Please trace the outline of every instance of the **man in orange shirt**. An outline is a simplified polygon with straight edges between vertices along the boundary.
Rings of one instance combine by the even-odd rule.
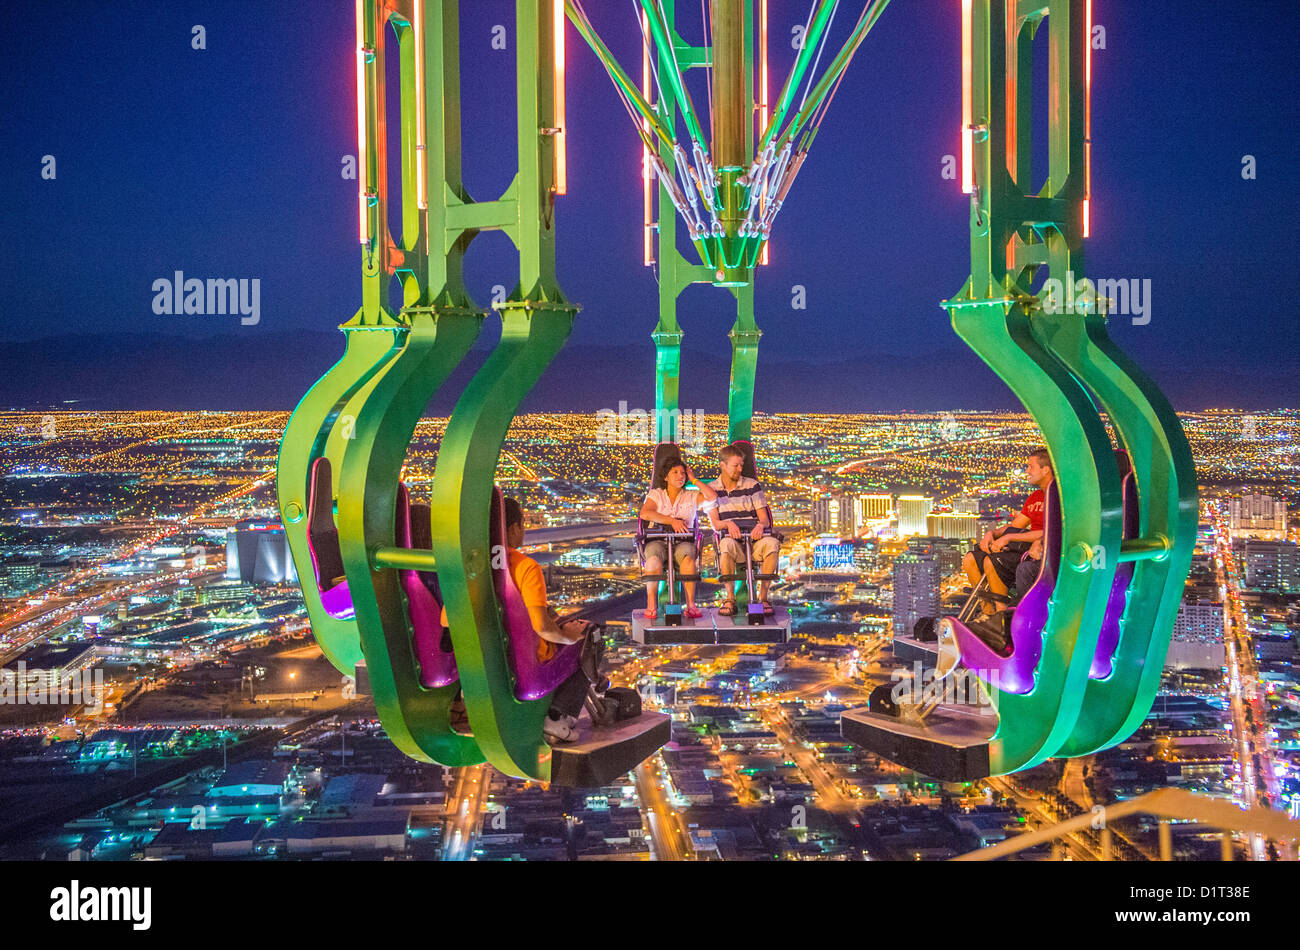
[[[562,645],[591,640],[591,652],[596,661],[583,663],[552,695],[550,711],[543,725],[544,736],[548,742],[572,742],[578,737],[577,719],[593,681],[584,668],[599,676],[599,657],[604,648],[599,626],[585,620],[575,619],[563,620],[548,604],[544,575],[538,562],[520,551],[525,533],[522,508],[514,498],[504,498],[506,530],[507,565],[528,611],[534,629],[538,634],[538,659],[544,661],[556,655]]]

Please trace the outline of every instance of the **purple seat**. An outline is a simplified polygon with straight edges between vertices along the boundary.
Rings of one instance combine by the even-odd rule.
[[[544,662],[538,658],[538,643],[540,639],[509,568],[504,559],[493,556],[491,560],[495,591],[501,605],[506,637],[507,656],[514,674],[516,698],[522,701],[541,699],[551,694],[579,668],[581,644],[559,645],[558,653]],[[504,497],[499,488],[494,485],[490,518],[490,551],[506,551],[506,533]]]
[[[1118,563],[1099,635],[1097,648],[1089,673],[1089,679],[1104,679],[1112,673],[1114,656],[1120,641],[1120,623],[1127,605],[1128,588],[1133,578],[1135,563]],[[1137,485],[1126,453],[1117,452],[1122,482],[1123,514],[1123,538],[1127,540],[1137,538],[1140,531]]]
[[[419,669],[420,683],[427,688],[444,687],[458,680],[458,671],[449,634],[442,622],[443,605],[436,572],[428,571],[400,570],[399,577],[407,598],[414,653]],[[399,483],[395,522],[395,542],[400,547],[428,550],[432,544],[432,537],[429,506],[421,504],[411,505],[405,483]]]
[[[679,446],[673,442],[667,441],[659,443],[656,447],[652,462],[650,480],[652,488],[660,465],[664,459],[671,457],[682,458]],[[639,559],[644,565],[644,549],[647,542],[654,539],[647,534],[652,528],[661,530],[665,527],[638,519],[638,529],[635,539],[635,543]],[[694,542],[698,558],[702,553],[702,531],[698,519],[694,527]]]
[[[743,453],[741,476],[757,480],[756,454],[751,442],[747,440],[736,440],[730,445]],[[772,526],[771,533],[780,541],[784,541],[784,536],[775,529],[775,521],[769,505],[766,509],[769,521]]]
[[[343,566],[337,528],[334,518],[331,462],[322,456],[312,463],[308,499],[308,514],[307,535],[309,551],[322,604],[327,614],[337,619],[348,620],[354,619],[355,613]]]
[[[1060,502],[1057,486],[1054,480],[1045,492],[1044,555],[1038,578],[1021,599],[1012,617],[1010,630],[1011,652],[1005,656],[997,653],[960,621],[950,618],[960,650],[961,664],[970,670],[997,671],[998,688],[1006,692],[1024,694],[1033,690],[1035,672],[1043,652],[1043,633],[1055,584],[1055,571],[1061,555]]]

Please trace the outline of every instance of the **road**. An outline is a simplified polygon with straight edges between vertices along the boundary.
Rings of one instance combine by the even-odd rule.
[[[1243,581],[1237,569],[1229,526],[1218,506],[1214,507],[1216,573],[1224,603],[1224,638],[1229,678],[1228,696],[1232,715],[1233,743],[1237,779],[1234,783],[1235,799],[1250,808],[1260,804],[1269,807],[1281,800],[1281,790],[1275,767],[1275,753],[1269,727],[1268,708],[1261,694],[1253,644],[1240,596]],[[1251,856],[1256,861],[1267,860],[1267,844],[1260,836],[1252,835],[1249,844]],[[1294,843],[1277,841],[1278,852],[1286,860],[1295,860]],[[1262,783],[1266,794],[1261,798],[1259,787]],[[1257,775],[1256,762],[1261,766]]]
[[[692,860],[693,854],[689,834],[682,816],[674,810],[667,796],[663,770],[657,755],[641,763],[634,771],[636,789],[651,842],[652,860],[669,861]]]
[[[474,839],[490,785],[489,766],[484,764],[460,768],[447,804],[447,815],[444,831],[442,861],[466,861],[472,859]]]

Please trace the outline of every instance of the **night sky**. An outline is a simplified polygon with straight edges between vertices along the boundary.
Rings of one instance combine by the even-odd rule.
[[[48,336],[131,333],[160,338],[326,331],[352,316],[361,300],[355,183],[340,176],[342,156],[355,152],[353,8],[351,2],[150,2],[58,3],[56,12],[8,2],[0,16],[0,69],[8,95],[0,137],[5,200],[0,222],[0,279],[6,292],[0,346]],[[1294,1],[1236,4],[1095,0],[1094,20],[1106,28],[1107,49],[1094,53],[1093,212],[1088,275],[1152,280],[1151,323],[1138,328],[1118,317],[1112,330],[1117,342],[1155,372],[1202,378],[1207,401],[1232,404],[1219,370],[1280,373],[1279,394],[1294,392],[1300,192],[1297,152],[1300,7]],[[960,289],[968,269],[967,198],[940,174],[944,154],[959,153],[960,20],[957,0],[894,0],[860,50],[774,229],[773,264],[758,273],[758,313],[765,359],[882,358],[963,350],[938,302]],[[572,344],[644,343],[656,319],[655,277],[640,264],[639,143],[599,63],[569,27],[569,193],[559,204],[559,274],[566,294],[583,305]],[[492,25],[513,26],[513,0],[464,0],[462,37],[466,182],[475,198],[494,198],[510,181],[514,159],[514,52],[491,49]],[[261,323],[241,328],[238,317],[154,315],[151,283],[178,270],[197,277],[261,278]],[[729,353],[730,296],[699,286],[682,298],[686,347]],[[585,0],[596,26],[627,68],[639,75],[639,42],[630,0]],[[484,304],[494,284],[514,285],[514,252],[503,235],[478,240],[466,264],[470,291]],[[772,0],[773,94],[793,58],[789,29],[807,17],[808,0]],[[678,0],[688,40],[700,36],[698,3]],[[834,36],[845,37],[863,3],[843,0]],[[193,349],[196,372],[221,360],[220,345]],[[789,307],[794,284],[807,287],[807,311]],[[190,48],[195,23],[206,27],[206,51]],[[1257,180],[1242,180],[1242,158],[1255,155]],[[44,155],[55,156],[57,179],[40,177]]]

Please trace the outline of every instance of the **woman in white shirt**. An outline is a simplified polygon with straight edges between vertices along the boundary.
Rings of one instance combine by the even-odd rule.
[[[716,502],[717,493],[696,477],[690,468],[679,457],[671,456],[665,459],[655,477],[655,486],[648,492],[639,515],[642,520],[667,527],[679,534],[694,533],[697,517],[697,507],[711,508]],[[680,574],[695,574],[698,554],[693,540],[680,540],[673,543],[673,557]],[[653,540],[646,544],[644,550],[644,571],[648,574],[659,574],[669,553],[666,540]],[[646,620],[657,620],[658,580],[646,582],[647,597]],[[702,617],[702,612],[694,606],[695,581],[683,581],[685,600],[684,615],[694,618]],[[695,493],[684,488],[688,481],[699,489]]]

